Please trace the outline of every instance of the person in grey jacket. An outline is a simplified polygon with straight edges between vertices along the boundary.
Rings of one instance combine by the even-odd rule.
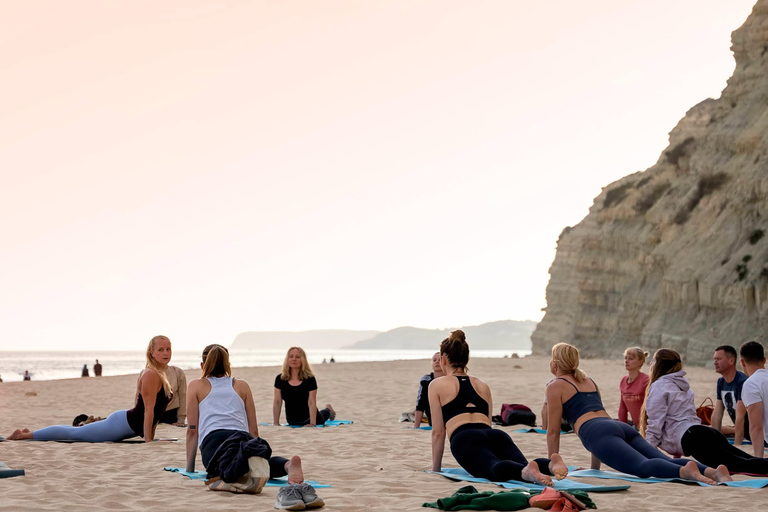
[[[768,475],[768,460],[751,456],[730,444],[724,435],[714,428],[702,425],[695,411],[694,395],[682,369],[682,363],[679,353],[670,349],[661,349],[654,355],[651,365],[650,383],[641,417],[640,432],[652,446],[659,447],[674,456],[689,456],[709,467],[725,466],[730,473],[745,473]]]

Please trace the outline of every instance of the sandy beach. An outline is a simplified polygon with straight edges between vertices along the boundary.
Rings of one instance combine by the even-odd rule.
[[[403,429],[407,424],[397,422],[401,412],[413,409],[419,377],[429,371],[429,361],[409,361],[327,364],[314,366],[319,385],[318,404],[332,403],[340,419],[354,420],[353,425],[319,429],[260,428],[260,435],[270,443],[276,456],[300,455],[304,461],[305,477],[334,486],[318,492],[326,501],[326,510],[355,511],[423,510],[420,504],[453,494],[462,484],[423,472],[430,467],[430,432]],[[124,444],[70,444],[51,442],[0,442],[0,459],[12,467],[26,469],[26,476],[0,480],[1,508],[6,511],[113,510],[160,510],[211,511],[272,510],[277,488],[266,488],[261,495],[237,495],[206,490],[204,483],[163,471],[163,466],[184,466],[184,429],[162,424],[157,431],[157,438],[177,437],[180,443]],[[81,413],[103,416],[133,405],[136,375],[114,377],[0,384],[0,435],[6,436],[16,427],[35,429],[54,424],[71,424],[72,418]],[[711,488],[680,484],[633,484],[629,491],[591,495],[600,510],[747,510],[766,498],[768,491],[719,487]],[[495,415],[502,403],[525,403],[539,414],[548,373],[548,358],[528,357],[521,359],[471,359],[469,372],[487,381],[493,392]],[[618,410],[618,383],[624,372],[622,361],[585,360],[581,366],[600,386],[607,410],[615,416]],[[271,421],[272,386],[278,367],[236,368],[233,376],[247,380],[253,390],[259,421]],[[698,404],[707,396],[714,397],[717,373],[703,368],[686,368]],[[504,427],[529,459],[547,455],[544,435],[511,433],[515,427]],[[561,453],[569,465],[588,467],[589,457],[575,435],[562,436]],[[447,448],[443,467],[458,467]],[[624,485],[619,481],[586,479],[588,483]],[[476,484],[477,489],[499,491],[499,486]],[[198,371],[187,371],[187,379],[199,378]],[[203,469],[198,455],[198,469]]]

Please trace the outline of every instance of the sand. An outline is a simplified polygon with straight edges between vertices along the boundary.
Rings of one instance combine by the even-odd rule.
[[[318,404],[332,403],[341,419],[355,420],[353,425],[321,429],[260,428],[260,435],[270,443],[275,455],[289,456],[297,454],[303,458],[306,477],[334,486],[318,492],[326,501],[326,510],[357,511],[422,510],[421,503],[450,495],[463,485],[423,471],[430,468],[430,432],[404,430],[405,423],[397,423],[400,413],[413,408],[419,378],[429,371],[429,361],[409,361],[328,364],[315,366],[319,385]],[[70,444],[50,442],[0,442],[0,459],[14,468],[25,468],[26,476],[0,480],[0,508],[5,511],[116,510],[251,511],[272,510],[278,488],[266,488],[261,495],[237,495],[206,490],[203,483],[163,471],[163,466],[185,466],[184,429],[162,424],[157,431],[157,437],[178,437],[181,443],[124,444]],[[52,424],[71,424],[72,418],[81,413],[104,416],[132,405],[136,375],[130,376],[0,384],[0,435],[7,435],[16,427],[40,428]],[[741,510],[755,508],[757,500],[766,501],[768,490],[699,487],[680,484],[633,484],[629,491],[591,495],[600,510]],[[539,414],[545,384],[549,379],[547,358],[529,357],[522,359],[479,359],[470,361],[470,373],[487,381],[493,392],[495,414],[503,403],[525,403]],[[618,382],[624,373],[622,361],[587,360],[581,365],[600,386],[608,412],[614,415],[618,412]],[[235,369],[234,376],[248,381],[253,391],[259,421],[271,421],[272,386],[277,367]],[[714,393],[717,374],[711,370],[689,367],[689,377],[698,402]],[[504,427],[529,459],[546,455],[545,435],[511,433],[514,427]],[[561,452],[567,464],[588,467],[590,458],[575,435],[562,436]],[[447,448],[443,466],[457,467]],[[496,486],[476,484],[478,490],[502,490]],[[611,480],[584,480],[596,484],[625,483]],[[188,371],[187,379],[197,378],[200,372]]]

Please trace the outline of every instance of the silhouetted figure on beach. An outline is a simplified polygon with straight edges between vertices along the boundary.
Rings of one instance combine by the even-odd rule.
[[[335,363],[335,358],[332,356],[330,360],[330,363]]]
[[[89,377],[89,371],[86,363],[83,366],[81,377]]]
[[[27,369],[24,374],[23,379],[25,381],[31,381],[31,375]]]
[[[0,375],[0,383],[4,382],[3,381]]]
[[[94,372],[95,377],[101,377],[102,375],[102,366],[96,358],[96,362],[93,368]]]

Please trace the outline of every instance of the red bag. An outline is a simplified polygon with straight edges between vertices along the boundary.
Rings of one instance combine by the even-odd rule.
[[[696,410],[696,414],[700,419],[702,425],[711,425],[711,419],[713,414],[714,408],[713,400],[709,397],[707,397]],[[710,405],[705,405],[708,399]]]

